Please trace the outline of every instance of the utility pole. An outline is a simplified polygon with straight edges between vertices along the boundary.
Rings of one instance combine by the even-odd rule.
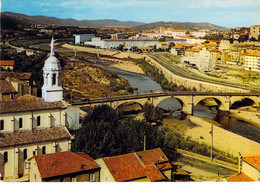
[[[146,135],[144,135],[144,152],[146,149]]]
[[[75,60],[77,57],[77,50],[75,48]]]
[[[211,125],[211,131],[209,132],[211,135],[211,163],[213,160],[213,125]]]

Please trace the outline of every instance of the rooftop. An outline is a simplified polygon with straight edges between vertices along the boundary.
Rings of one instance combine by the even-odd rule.
[[[255,53],[245,53],[242,55],[251,56],[255,56],[259,57],[260,55],[260,53],[253,52]]]
[[[148,178],[152,181],[160,181],[165,179],[165,178],[160,171],[160,168],[163,167],[162,171],[163,170],[172,168],[170,164],[168,162],[169,160],[161,150],[162,149],[159,148],[155,149],[138,152],[122,155],[112,157],[108,157],[104,158],[103,159],[114,178],[117,182],[128,181],[141,178]],[[163,164],[156,167],[158,161]]]
[[[53,140],[68,139],[70,138],[70,136],[68,132],[62,127],[55,127],[51,128],[41,128],[33,130],[21,130],[13,132],[1,132],[0,135],[0,148],[3,147],[7,147],[17,145],[30,144],[40,142],[44,142]]]
[[[16,91],[11,83],[5,80],[0,80],[0,93],[15,93]]]
[[[241,173],[233,175],[227,178],[226,179],[231,182],[250,182],[255,181],[244,173],[242,171]]]
[[[14,60],[0,60],[0,66],[13,66],[14,64]]]
[[[10,72],[0,72],[0,79],[4,79],[8,77],[11,78],[13,78],[21,80],[29,80],[32,74],[30,73],[26,73]]]
[[[40,173],[42,178],[47,178],[62,175],[73,173],[90,170],[100,168],[98,164],[90,157],[87,154],[70,152],[71,151],[67,151],[65,152],[55,153],[51,154],[39,155],[34,156],[35,159]]]
[[[46,102],[41,98],[29,95],[24,95],[14,100],[6,101],[1,101],[0,104],[0,114],[3,113],[9,113],[20,112],[36,110],[37,110],[56,109],[65,107],[62,101],[54,102]]]
[[[246,162],[257,169],[260,170],[260,155],[255,155],[257,156],[248,156],[242,157],[242,160]]]
[[[102,39],[105,41],[159,41],[159,39]],[[165,39],[165,41],[172,41],[170,40],[175,41],[185,41],[185,39]]]

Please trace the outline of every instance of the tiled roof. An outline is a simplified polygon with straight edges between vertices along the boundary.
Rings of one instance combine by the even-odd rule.
[[[62,127],[55,127],[51,128],[41,128],[33,130],[23,130],[12,132],[1,132],[0,135],[0,148],[3,147],[5,147],[17,145],[29,144],[38,142],[42,142],[54,140],[65,139],[69,139],[70,137],[69,133]]]
[[[142,178],[147,178],[147,177],[152,181],[160,181],[165,179],[164,177],[154,164],[144,165],[139,161],[137,156],[133,153],[129,153],[131,154],[127,154],[118,156],[103,158],[103,159],[107,166],[110,172],[113,176],[115,180],[115,181],[119,182],[132,180]]]
[[[87,157],[91,158],[88,155],[84,154],[79,154],[68,151],[64,152],[50,154],[40,155],[34,156],[35,159],[40,173],[42,178],[46,178],[63,175],[73,173],[90,170],[100,168],[98,164],[93,160],[91,161],[85,158]]]
[[[5,80],[0,80],[0,93],[15,93],[16,91],[12,84],[9,82]]]
[[[31,73],[26,73],[10,72],[0,72],[0,79],[5,79],[7,77],[18,79],[23,80],[29,80],[31,76]]]
[[[243,55],[251,56],[255,56],[259,57],[260,55],[260,53],[244,53]]]
[[[260,155],[255,155],[257,156],[250,156],[242,157],[242,161],[243,160],[252,166],[259,170],[260,170]]]
[[[169,163],[168,164],[169,160],[159,147],[155,149],[148,150],[137,152],[136,153],[144,165],[148,165],[153,163],[157,165],[159,164],[158,168],[163,170],[172,168],[170,164]],[[168,163],[165,163],[166,162]],[[162,164],[163,163],[165,164]]]
[[[51,102],[46,102],[41,98],[29,95],[25,95],[23,96],[18,98],[18,99],[7,101],[1,101],[0,104],[0,114],[3,113],[7,113],[22,112],[26,111],[37,110],[52,109],[65,108],[65,107],[62,102],[63,101]]]
[[[231,182],[250,182],[255,181],[244,173],[242,171],[240,174],[236,174],[227,178],[226,179]]]
[[[0,60],[0,65],[3,66],[13,66],[14,64],[14,60]]]

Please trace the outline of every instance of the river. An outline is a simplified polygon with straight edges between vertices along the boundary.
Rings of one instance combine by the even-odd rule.
[[[224,114],[220,119],[218,116],[218,109],[207,107],[199,104],[194,108],[193,115],[210,119],[214,120],[218,119],[218,122],[226,129],[240,135],[260,143],[260,129],[248,123],[229,117],[229,114]],[[162,90],[161,86],[157,82],[153,81],[151,77],[120,70],[101,65],[96,64],[96,65],[105,69],[112,72],[116,73],[122,77],[129,81],[130,85],[134,88],[139,88],[134,93],[146,93],[151,91]],[[181,105],[177,99],[173,98],[168,98],[159,103],[158,107],[171,111],[174,118],[180,119]],[[228,119],[228,122],[224,122],[223,118],[224,119]]]

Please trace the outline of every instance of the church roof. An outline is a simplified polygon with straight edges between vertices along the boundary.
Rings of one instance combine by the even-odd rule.
[[[44,70],[60,70],[61,68],[59,60],[53,55],[50,55],[46,61],[45,62],[44,66]]]
[[[66,129],[60,126],[59,127],[45,128],[41,128],[33,130],[21,130],[13,132],[1,132],[0,135],[0,148],[5,147],[17,145],[31,144],[39,142],[43,142],[56,140],[65,139],[70,139],[70,135]]]
[[[33,96],[29,95],[25,95],[18,98],[18,99],[6,101],[1,101],[0,104],[0,114],[7,113],[22,112],[29,111],[53,109],[65,108],[65,105],[61,102],[63,101],[51,102],[47,102],[40,98]]]

